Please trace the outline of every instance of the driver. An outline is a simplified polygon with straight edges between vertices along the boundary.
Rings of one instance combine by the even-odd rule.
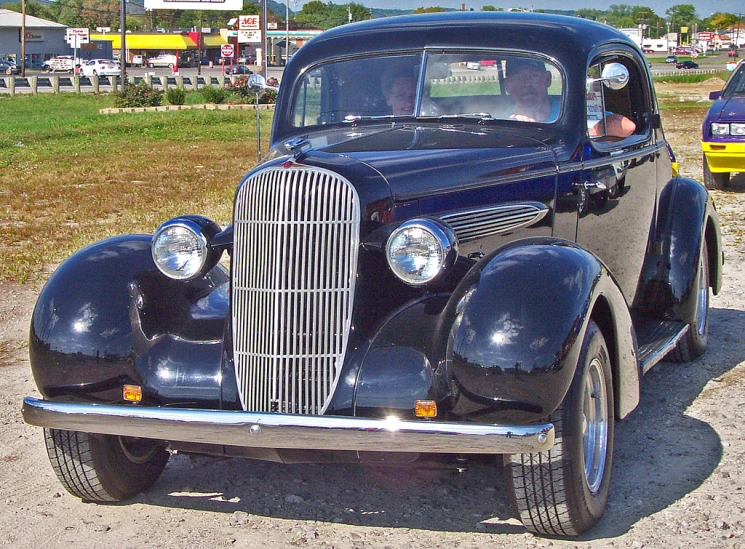
[[[387,105],[391,108],[392,114],[397,115],[412,116],[414,113],[416,98],[416,93],[417,79],[412,70],[405,67],[396,67],[384,73],[381,82],[382,89]]]

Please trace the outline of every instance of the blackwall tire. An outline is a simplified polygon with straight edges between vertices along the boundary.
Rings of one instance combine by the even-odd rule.
[[[513,507],[526,529],[535,534],[553,536],[576,536],[588,530],[603,516],[609,495],[614,437],[614,405],[611,366],[607,346],[603,336],[596,324],[590,320],[583,342],[577,369],[570,388],[562,404],[548,419],[554,423],[556,438],[552,450],[540,453],[508,455],[504,459]]]
[[[163,444],[155,441],[105,435],[94,435],[86,433],[53,429],[44,429],[47,452],[53,469],[63,486],[73,495],[87,501],[108,502],[123,501],[152,486],[161,474],[168,460],[169,456]]]
[[[710,301],[709,282],[710,278],[708,258],[708,247],[704,239],[701,251],[696,282],[696,289],[697,295],[695,317],[693,322],[689,323],[689,329],[679,341],[674,349],[666,355],[665,359],[672,362],[689,362],[704,354],[708,345],[708,334],[710,310]]]
[[[723,190],[729,183],[730,175],[728,172],[724,173],[715,173],[711,172],[705,155],[703,155],[703,174],[705,187],[709,190]]]

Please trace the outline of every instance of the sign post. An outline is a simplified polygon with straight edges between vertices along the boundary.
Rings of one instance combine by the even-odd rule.
[[[66,42],[74,49],[73,60],[73,74],[77,74],[78,50],[82,44],[86,44],[90,43],[89,36],[89,28],[66,28]]]
[[[223,60],[222,67],[223,65],[223,76],[224,74],[224,70],[225,64],[224,62],[225,58],[230,58],[230,65],[231,69],[230,73],[232,74],[232,70],[234,53],[234,46],[231,44],[222,44],[221,47],[221,56]]]

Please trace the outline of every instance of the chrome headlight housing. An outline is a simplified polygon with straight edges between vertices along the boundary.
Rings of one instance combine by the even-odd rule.
[[[443,223],[437,220],[426,218],[408,220],[392,232],[386,243],[386,257],[389,265],[394,274],[403,281],[413,286],[421,286],[437,280],[447,270],[452,267],[457,257],[457,240],[452,230]]]
[[[172,219],[161,225],[154,234],[151,246],[152,257],[158,269],[167,277],[178,280],[190,280],[207,273],[219,260],[220,253],[216,252],[210,248],[209,243],[211,238],[220,231],[220,227],[211,220],[196,216],[186,216]]]

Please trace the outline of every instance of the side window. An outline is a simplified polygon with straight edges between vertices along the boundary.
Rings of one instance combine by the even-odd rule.
[[[613,142],[634,135],[643,135],[649,131],[649,116],[648,101],[645,94],[645,81],[637,65],[628,58],[621,56],[613,56],[589,66],[586,106],[588,135],[595,141]],[[628,84],[619,89],[613,89],[601,81],[602,70],[607,63],[619,63],[628,69],[629,79]]]
[[[321,95],[323,76],[323,71],[318,69],[311,72],[303,81],[299,90],[295,105],[293,123],[294,127],[302,127],[319,124],[321,112]]]

